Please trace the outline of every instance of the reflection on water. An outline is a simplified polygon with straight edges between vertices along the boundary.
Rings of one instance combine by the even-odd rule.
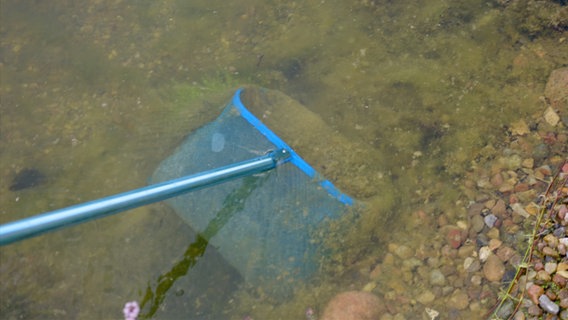
[[[466,169],[482,147],[499,144],[500,128],[539,109],[538,100],[548,73],[563,60],[555,32],[531,24],[529,19],[499,2],[463,1],[457,3],[402,1],[320,1],[308,4],[284,1],[137,1],[56,1],[44,2],[1,0],[0,73],[0,223],[142,186],[156,166],[194,129],[216,118],[232,89],[247,82],[277,89],[293,97],[321,117],[336,132],[380,157],[350,170],[369,180],[349,181],[349,177],[337,177],[367,201],[367,214],[359,230],[345,239],[335,239],[343,251],[334,256],[336,263],[321,273],[319,283],[306,285],[293,300],[276,304],[264,301],[262,293],[240,288],[228,299],[211,301],[209,288],[237,288],[239,278],[212,248],[206,250],[202,267],[224,277],[212,284],[208,278],[181,277],[172,285],[155,315],[175,319],[189,314],[199,320],[221,315],[238,320],[249,313],[257,318],[302,317],[306,306],[321,307],[332,294],[367,282],[355,269],[383,258],[387,243],[416,248],[427,242],[423,259],[440,247],[436,227],[416,229],[419,212],[443,213],[449,225],[464,218],[467,199],[459,190]],[[185,259],[183,254],[196,238],[192,231],[160,203],[0,249],[0,312],[10,318],[119,318],[124,302],[143,299],[147,287],[153,288],[172,267]],[[389,289],[372,291],[387,298],[406,290],[404,276],[386,268],[382,270]],[[42,183],[25,183],[12,187],[20,172],[40,172]],[[312,165],[319,168],[333,167],[334,163],[321,159]],[[412,313],[411,304],[400,312]],[[351,156],[366,157],[364,151]],[[378,187],[372,181],[386,181]]]

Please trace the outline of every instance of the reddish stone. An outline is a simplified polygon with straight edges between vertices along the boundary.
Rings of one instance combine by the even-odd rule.
[[[498,174],[493,175],[490,180],[491,183],[494,187],[498,187],[502,185],[504,181],[502,176],[500,173],[496,173]]]
[[[527,294],[531,300],[535,305],[538,305],[539,303],[538,298],[544,293],[544,289],[541,287],[537,285],[533,284],[527,290]]]
[[[515,253],[515,251],[511,248],[507,246],[500,246],[495,254],[504,262],[508,261]]]
[[[528,191],[529,189],[529,185],[526,183],[517,183],[519,184],[515,185],[514,190],[516,192],[521,192]]]
[[[448,243],[452,248],[456,249],[460,247],[462,243],[462,230],[456,227],[450,227],[447,232],[446,237]]]
[[[529,307],[527,310],[528,314],[534,316],[538,316],[542,314],[542,311],[538,305],[534,305],[534,304],[530,306]]]
[[[511,194],[509,197],[509,202],[511,205],[518,202],[518,198],[515,194]]]
[[[551,301],[555,301],[557,298],[557,296],[552,290],[548,289],[545,294],[546,294]]]
[[[561,308],[568,309],[568,298],[562,298],[564,299],[560,299],[560,301],[559,305]]]
[[[368,292],[356,291],[350,291],[336,295],[327,305],[324,310],[321,320],[371,320],[380,318],[386,310],[384,303],[376,296]]]
[[[505,202],[501,199],[499,199],[496,203],[491,210],[492,212],[492,213],[501,218],[505,217],[507,213],[506,209],[506,205]]]
[[[552,107],[561,109],[568,107],[568,95],[566,91],[566,88],[568,84],[568,68],[564,67],[552,71],[547,82],[544,93]]]

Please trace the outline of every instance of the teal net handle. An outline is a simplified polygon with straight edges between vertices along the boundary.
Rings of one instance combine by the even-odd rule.
[[[286,150],[282,149],[268,153],[264,156],[248,160],[176,179],[159,183],[100,199],[37,215],[28,218],[0,225],[0,246],[8,244],[62,228],[93,220],[152,203],[161,201],[185,193],[231,180],[240,177],[251,175],[272,169],[281,163],[288,161],[289,154]]]

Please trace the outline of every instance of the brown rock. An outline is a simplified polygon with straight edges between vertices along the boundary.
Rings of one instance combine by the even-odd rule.
[[[538,305],[539,301],[538,300],[539,296],[543,294],[544,293],[544,289],[541,287],[537,285],[533,284],[527,290],[527,294],[531,300],[535,305]]]
[[[327,305],[324,310],[321,320],[372,320],[379,319],[381,315],[385,312],[385,305],[378,297],[368,292],[353,291],[337,294]]]
[[[446,229],[446,238],[448,243],[452,248],[456,249],[460,247],[465,239],[466,234],[464,237],[462,230],[458,227],[452,226],[448,226]]]
[[[490,180],[491,184],[495,187],[498,187],[502,185],[504,181],[503,177],[502,177],[501,173],[496,173],[498,174],[493,175]]]
[[[515,251],[510,247],[506,246],[502,246],[497,250],[496,254],[502,261],[507,262],[515,253]]]
[[[501,218],[505,216],[507,212],[506,211],[506,206],[505,202],[501,199],[499,199],[496,203],[491,209],[492,213]]]
[[[483,271],[485,278],[492,282],[496,282],[501,280],[505,272],[505,267],[503,263],[500,258],[493,254],[491,254],[487,259],[483,267]]]
[[[547,82],[544,94],[548,99],[552,107],[566,110],[568,107],[568,92],[566,89],[568,86],[568,67],[565,67],[552,71]]]
[[[459,289],[456,289],[452,294],[448,302],[448,306],[451,308],[456,308],[454,309],[462,310],[466,308],[469,304],[469,298],[466,292],[463,291]]]

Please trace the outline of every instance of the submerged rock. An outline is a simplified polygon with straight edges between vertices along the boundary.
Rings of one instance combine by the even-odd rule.
[[[34,187],[41,184],[46,181],[45,175],[38,170],[33,168],[25,168],[18,173],[13,179],[9,187],[10,191],[16,191],[29,188]]]
[[[566,89],[568,85],[568,67],[553,70],[550,75],[544,92],[550,103],[553,108],[563,109],[568,107],[568,94]]]
[[[378,319],[385,311],[384,303],[376,296],[367,292],[353,291],[337,294],[327,305],[321,318],[321,320],[369,320]]]

